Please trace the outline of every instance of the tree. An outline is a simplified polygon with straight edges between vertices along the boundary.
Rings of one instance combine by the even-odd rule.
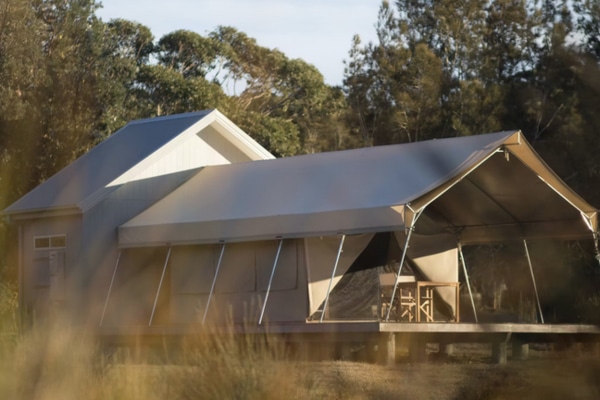
[[[375,126],[379,110],[373,107],[373,103],[370,98],[371,87],[373,87],[375,77],[371,72],[369,66],[369,50],[366,48],[360,48],[361,42],[359,35],[355,35],[353,38],[352,46],[349,52],[349,60],[345,60],[344,79],[343,85],[348,104],[345,122],[348,127],[350,135],[353,139],[353,143],[355,147],[372,145],[375,132]]]
[[[186,78],[177,70],[161,64],[155,65],[142,65],[137,76],[136,86],[137,100],[141,102],[142,114],[148,117],[173,114],[194,111],[210,108],[221,108],[226,103],[226,97],[220,86],[207,80],[203,76]]]
[[[596,59],[600,60],[600,3],[593,0],[579,0],[575,2],[575,10],[579,16],[578,21],[578,32],[584,36],[584,51],[596,57]]]
[[[442,60],[423,42],[411,43],[416,37],[418,41],[427,34],[421,31],[418,35],[409,34],[403,21],[397,20],[388,2],[383,2],[380,10],[377,25],[379,44],[369,44],[360,50],[360,41],[356,37],[350,54],[351,59],[347,64],[344,83],[350,106],[349,121],[355,120],[359,123],[354,131],[362,136],[360,140],[363,144],[372,145],[421,140],[432,137],[436,133],[440,134],[441,114],[442,110],[440,100],[442,96],[443,80]]]
[[[34,12],[27,0],[6,0],[0,6],[0,207],[6,206],[31,186],[32,182],[36,180],[33,176],[34,164],[36,157],[36,132],[31,122],[39,117],[37,106],[37,91],[45,79],[45,72],[42,65],[43,53],[39,44],[42,40],[42,23],[38,21]]]
[[[0,109],[3,119],[16,120],[24,117],[31,105],[31,89],[40,83],[42,72],[40,68],[42,57],[41,50],[38,45],[42,38],[40,34],[41,24],[37,21],[33,11],[26,0],[7,0],[0,5]]]
[[[486,9],[485,26],[483,30],[483,41],[481,70],[478,75],[486,82],[505,84],[510,82],[532,68],[536,62],[534,58],[537,54],[537,46],[536,42],[538,38],[536,26],[540,21],[535,12],[528,11],[525,0],[497,0],[490,3]]]
[[[102,33],[103,24],[94,15],[98,5],[94,0],[40,0],[33,4],[38,18],[44,23],[42,47],[44,58],[43,66],[47,77],[36,94],[41,118],[37,121],[39,133],[38,178],[43,181],[89,148],[94,142],[92,134],[94,130],[97,116],[102,107],[97,96],[98,90],[104,83],[101,71],[104,66],[101,49]]]
[[[149,116],[147,103],[141,93],[138,86],[138,76],[141,69],[150,62],[150,58],[155,51],[154,38],[149,28],[141,24],[121,19],[116,19],[104,24],[102,28],[100,62],[103,66],[97,69],[103,85],[98,86],[97,98],[100,107],[97,111],[97,119],[94,130],[94,140],[98,141],[107,137],[131,120]]]
[[[162,37],[158,44],[158,59],[161,64],[168,68],[176,71],[185,78],[193,78],[202,77],[206,78],[207,74],[215,69],[218,53],[217,44],[212,40],[190,31],[180,30],[168,34]]]
[[[301,60],[288,58],[278,50],[272,50],[259,46],[254,39],[230,27],[219,27],[209,35],[216,42],[219,49],[220,83],[225,87],[232,87],[234,92],[228,113],[243,128],[251,132],[259,127],[246,125],[249,116],[259,116],[258,121],[267,121],[272,118],[262,131],[272,130],[273,138],[268,140],[268,148],[278,155],[282,156],[296,154],[303,146],[305,152],[320,151],[327,140],[320,140],[323,130],[330,126],[327,121],[338,118],[341,114],[342,104],[341,90],[330,87],[324,83],[323,77],[315,67]],[[275,143],[279,143],[275,148],[271,145]]]

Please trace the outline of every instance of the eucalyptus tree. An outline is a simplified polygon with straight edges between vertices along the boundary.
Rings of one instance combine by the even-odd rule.
[[[412,31],[396,17],[389,3],[383,2],[378,16],[377,29],[378,43],[370,43],[361,48],[359,38],[355,37],[345,71],[344,87],[350,107],[348,121],[355,125],[353,133],[359,136],[357,140],[364,145],[374,145],[398,142],[422,140],[440,132],[442,111],[440,104],[444,80],[441,60],[424,41],[420,41],[426,34],[423,27],[424,22],[418,22],[417,29],[422,31],[416,33]]]
[[[226,96],[219,85],[207,80],[203,77],[186,77],[173,68],[160,64],[141,65],[137,78],[135,90],[141,112],[143,116],[147,117],[174,114],[210,108],[222,108],[222,104],[226,103]]]
[[[340,137],[344,135],[338,131],[331,135],[332,121],[338,121],[345,106],[341,90],[325,84],[321,73],[313,66],[300,59],[290,59],[277,49],[268,49],[257,44],[255,40],[233,28],[221,26],[209,35],[220,45],[220,65],[223,71],[221,83],[236,90],[230,113],[235,118],[236,113],[244,113],[248,116],[240,116],[239,121],[244,128],[248,117],[265,121],[268,117],[271,122],[263,127],[254,124],[251,128],[264,141],[269,136],[270,147],[279,155],[287,155],[299,152],[309,152],[320,151],[330,146],[337,147],[344,146],[340,142]]]
[[[131,120],[149,116],[146,98],[139,89],[138,80],[140,71],[148,65],[155,50],[154,37],[148,27],[138,23],[122,19],[114,19],[104,24],[102,31],[100,60],[104,66],[98,70],[103,84],[99,86],[97,94],[100,107],[98,111],[96,125],[94,134],[97,141],[108,136]]]
[[[166,67],[174,70],[185,78],[205,77],[216,68],[216,63],[219,50],[215,41],[210,38],[204,37],[192,31],[179,30],[165,35],[159,41],[157,49],[158,52],[157,57],[159,62]]]
[[[15,120],[24,117],[31,107],[32,97],[31,99],[32,89],[39,85],[43,74],[41,70],[42,53],[39,44],[42,39],[41,32],[42,26],[36,19],[34,11],[27,0],[5,0],[0,6],[0,114],[4,120]]]
[[[534,141],[554,130],[580,130],[572,81],[575,65],[571,62],[579,57],[569,43],[575,39],[571,3],[564,1],[500,0],[396,0],[393,6],[387,1],[382,2],[376,26],[378,42],[364,45],[354,41],[346,67],[344,87],[351,109],[348,118],[353,133],[363,144],[376,144],[448,136],[467,135],[512,128],[522,128]],[[586,29],[593,32],[592,18],[586,18]]]
[[[105,65],[102,55],[102,36],[103,24],[94,14],[99,5],[94,0],[36,0],[33,4],[37,17],[43,24],[42,38],[43,66],[47,77],[37,92],[40,117],[38,121],[39,142],[38,167],[40,180],[45,179],[64,166],[91,146],[97,117],[102,108],[98,94],[98,88],[104,84],[102,71]]]
[[[376,125],[380,111],[373,103],[371,93],[375,77],[369,66],[370,60],[370,55],[366,47],[361,47],[362,42],[360,36],[355,35],[352,42],[352,46],[349,52],[349,59],[344,61],[345,66],[343,86],[348,105],[348,109],[345,119],[345,123],[349,130],[350,137],[353,138],[353,144],[356,148],[362,145],[372,145],[375,132],[377,132]]]
[[[35,161],[37,157],[37,139],[33,121],[39,119],[38,99],[37,92],[46,79],[46,75],[43,65],[43,53],[40,44],[43,39],[43,24],[38,19],[28,0],[5,0],[0,5],[0,208],[4,207],[38,180],[32,172],[35,168]]]
[[[101,63],[101,23],[94,15],[97,5],[93,0],[5,0],[0,6],[0,78],[2,82],[0,93],[0,105],[2,112],[0,119],[1,138],[4,150],[2,166],[3,179],[11,181],[6,190],[7,201],[11,201],[54,173],[88,148],[92,142],[92,134],[100,105],[96,93],[102,79],[98,73]]]
[[[584,49],[586,53],[594,55],[598,61],[600,58],[600,2],[593,0],[575,0],[575,9],[578,15],[578,24],[579,32],[584,38]]]

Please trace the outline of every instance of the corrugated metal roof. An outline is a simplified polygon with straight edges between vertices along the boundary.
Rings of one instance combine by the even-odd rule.
[[[85,200],[99,191],[108,192],[104,189],[112,182],[143,160],[147,158],[187,129],[210,114],[213,110],[204,111],[135,121],[131,122],[30,192],[4,210],[5,214],[46,210],[77,208]]]

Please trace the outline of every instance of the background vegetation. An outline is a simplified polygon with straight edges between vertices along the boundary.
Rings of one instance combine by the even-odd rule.
[[[600,207],[600,112],[600,4],[594,0],[401,0],[382,2],[379,15],[373,17],[379,40],[363,44],[357,36],[350,41],[342,86],[328,86],[317,69],[303,60],[287,58],[282,52],[262,47],[252,38],[232,27],[219,26],[205,36],[189,31],[175,31],[157,39],[146,26],[127,20],[102,21],[95,15],[101,3],[95,0],[3,0],[0,4],[0,209],[2,209],[131,120],[216,107],[277,156],[281,156],[515,129],[521,129],[540,154],[563,179],[592,204]],[[571,299],[544,298],[556,315],[560,303],[577,304],[581,313],[564,317],[583,321],[596,318],[598,270],[595,260],[581,256],[590,251],[571,244],[561,247],[560,254],[570,254],[561,271],[541,277],[541,286],[555,284],[548,276],[569,276],[562,286],[577,285],[577,289],[561,293]],[[9,285],[16,280],[14,235],[4,225],[0,230],[2,281]],[[504,272],[502,259],[497,259],[489,265]]]

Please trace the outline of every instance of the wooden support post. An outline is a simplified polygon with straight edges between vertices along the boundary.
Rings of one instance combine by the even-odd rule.
[[[439,344],[439,353],[443,354],[446,356],[452,356],[454,353],[454,345],[450,343],[442,342],[440,343]]]
[[[426,361],[426,342],[418,338],[412,338],[409,344],[409,358],[411,363],[422,363]]]
[[[520,342],[521,341],[513,341],[512,344],[512,358],[516,360],[524,360],[528,359],[529,355],[529,344]]]
[[[586,342],[584,348],[585,353],[590,356],[596,358],[600,358],[600,342],[592,341],[590,342]]]
[[[493,342],[492,345],[492,356],[493,362],[497,363],[498,364],[506,364],[507,360],[507,343],[504,341],[500,342]]]
[[[351,343],[342,341],[343,342],[338,343],[336,351],[336,359],[348,361],[349,360],[351,360],[352,356],[352,345]]]
[[[382,365],[386,365],[390,366],[395,364],[396,352],[396,342],[394,333],[380,333],[378,337],[377,362]]]

